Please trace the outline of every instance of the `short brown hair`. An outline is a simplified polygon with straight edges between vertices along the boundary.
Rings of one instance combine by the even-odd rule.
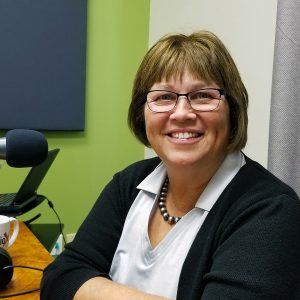
[[[230,124],[231,132],[228,151],[240,150],[245,146],[247,139],[247,129],[248,119],[247,115],[248,99],[248,94],[233,60],[227,49],[218,37],[209,31],[198,31],[190,35],[180,34],[174,34],[168,35],[162,38],[148,50],[137,72],[134,83],[132,93],[132,100],[129,108],[128,117],[128,123],[130,128],[136,137],[146,146],[150,146],[146,135],[144,115],[144,106],[146,102],[146,92],[156,83],[169,79],[174,76],[182,76],[187,69],[196,79],[200,79],[218,84],[220,88],[224,89],[226,99],[229,105],[230,115]]]

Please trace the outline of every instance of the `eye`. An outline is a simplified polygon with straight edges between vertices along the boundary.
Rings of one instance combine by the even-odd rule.
[[[158,94],[155,101],[171,101],[176,100],[176,95],[172,93],[163,93],[159,95]]]
[[[208,91],[198,91],[192,94],[190,94],[190,99],[193,100],[197,100],[212,99],[214,98],[213,94]]]
[[[190,94],[189,97],[191,101],[201,101],[201,102],[205,101],[209,101],[215,99],[220,99],[220,92],[216,89],[204,89],[202,90],[196,91]]]
[[[164,104],[168,102],[173,102],[177,100],[177,95],[171,92],[165,91],[150,91],[148,94],[148,102],[156,102],[154,103],[159,104],[163,103]]]
[[[175,107],[177,99],[177,95],[176,93],[163,90],[153,90],[148,92],[147,97],[147,102],[149,109],[153,111],[154,112],[166,112],[171,110]]]

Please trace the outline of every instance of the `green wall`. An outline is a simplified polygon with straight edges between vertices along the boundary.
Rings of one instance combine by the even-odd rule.
[[[76,232],[79,226],[88,213],[103,187],[111,178],[114,173],[132,162],[143,158],[144,147],[134,139],[127,126],[127,111],[130,101],[131,87],[136,70],[148,46],[149,0],[88,0],[87,53],[86,110],[86,131],[77,133],[57,132],[45,133],[50,149],[57,148],[61,150],[40,188],[39,192],[46,195],[52,200],[59,215],[65,226],[64,233],[71,233]],[[0,173],[0,192],[15,192],[30,169],[13,169],[3,163]],[[44,201],[40,206],[28,213],[18,218],[25,221],[41,211],[42,215],[36,223],[50,223],[57,222],[56,216]]]

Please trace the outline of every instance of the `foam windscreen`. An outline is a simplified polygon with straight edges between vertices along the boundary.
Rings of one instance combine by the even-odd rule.
[[[48,144],[46,139],[43,134],[37,131],[32,130],[20,129],[13,129],[15,130],[8,131],[6,135],[6,160],[9,166],[14,167],[31,167],[39,164],[45,160],[47,156],[48,152]]]

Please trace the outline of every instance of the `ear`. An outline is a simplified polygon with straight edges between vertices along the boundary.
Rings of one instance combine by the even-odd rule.
[[[0,290],[4,288],[10,281],[13,275],[13,268],[2,269],[8,266],[12,266],[12,260],[8,252],[4,249],[0,247]]]

